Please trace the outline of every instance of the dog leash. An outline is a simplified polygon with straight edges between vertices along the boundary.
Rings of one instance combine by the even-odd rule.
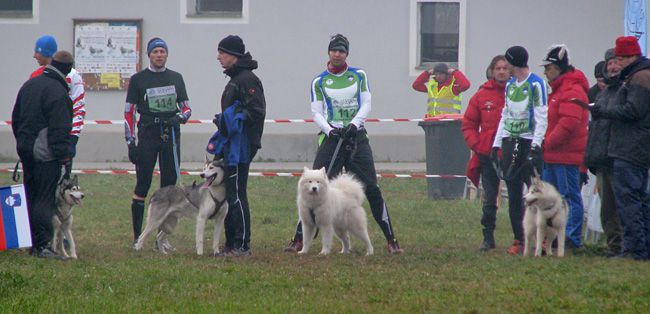
[[[339,139],[334,152],[332,156],[332,158],[329,165],[327,169],[327,173],[326,174],[329,179],[333,167],[335,163],[335,161],[338,157],[339,152],[344,140],[343,137],[339,137]]]
[[[20,165],[21,161],[20,158],[16,163],[14,168],[12,176],[12,179],[14,182],[18,182],[20,179],[20,175],[18,171],[19,163]]]

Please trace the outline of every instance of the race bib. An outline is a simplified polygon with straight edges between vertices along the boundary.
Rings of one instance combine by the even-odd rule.
[[[505,122],[505,129],[511,134],[515,136],[516,136],[523,133],[529,132],[530,128],[529,121],[529,119],[525,118],[527,119],[507,119]]]
[[[358,109],[358,107],[356,99],[332,99],[333,114],[332,121],[340,121],[345,123],[349,123],[356,114]]]
[[[146,90],[147,98],[149,109],[152,112],[164,113],[165,112],[175,112],[177,108],[176,102],[177,98],[174,84],[169,86],[160,87],[154,88],[150,88]]]

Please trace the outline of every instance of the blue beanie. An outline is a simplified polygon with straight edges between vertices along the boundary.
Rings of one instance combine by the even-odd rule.
[[[154,49],[159,47],[164,48],[168,53],[168,47],[166,43],[163,39],[156,37],[154,37],[148,42],[147,47],[147,55],[151,55],[150,54]]]
[[[52,36],[48,35],[44,35],[36,41],[34,51],[40,54],[45,57],[52,57],[56,52],[58,48],[56,41]]]

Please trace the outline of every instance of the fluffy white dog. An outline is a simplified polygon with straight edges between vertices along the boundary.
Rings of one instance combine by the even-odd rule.
[[[523,220],[523,225],[525,236],[525,241],[524,256],[529,256],[532,248],[532,243],[535,242],[535,256],[542,256],[542,244],[544,239],[550,247],[557,235],[558,245],[557,256],[560,257],[564,256],[565,232],[567,221],[568,207],[566,202],[552,184],[542,181],[537,177],[533,177],[531,187],[529,191],[524,197],[526,208]],[[551,256],[553,251],[549,248],[548,252]]]
[[[332,241],[334,234],[341,240],[343,248],[340,253],[349,253],[351,248],[349,237],[349,233],[364,241],[366,248],[366,255],[372,255],[374,250],[368,235],[366,213],[362,206],[365,196],[362,184],[351,175],[343,174],[334,179],[330,182],[327,177],[325,169],[313,170],[305,167],[298,184],[297,199],[298,211],[303,227],[303,247],[299,254],[308,253],[316,232],[320,228],[322,235],[322,246],[321,255],[330,254],[332,245]]]

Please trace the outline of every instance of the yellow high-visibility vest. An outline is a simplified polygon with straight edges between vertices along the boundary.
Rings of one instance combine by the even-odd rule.
[[[461,101],[462,99],[460,95],[454,95],[452,88],[455,82],[455,77],[452,76],[452,80],[450,84],[438,90],[438,82],[431,78],[427,83],[428,99],[427,112],[429,116],[435,116],[441,114],[461,114]]]

